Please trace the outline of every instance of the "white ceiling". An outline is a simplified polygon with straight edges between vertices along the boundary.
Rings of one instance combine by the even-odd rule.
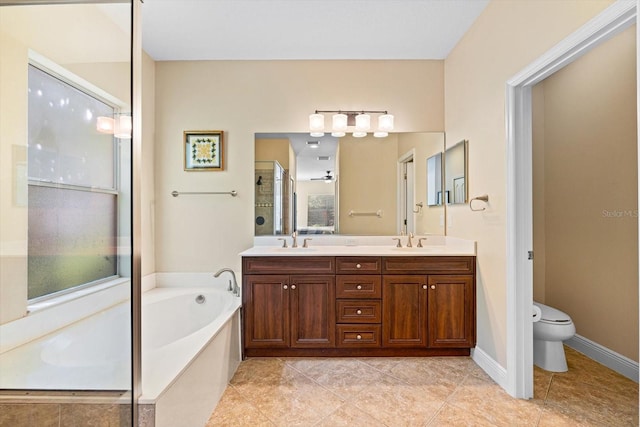
[[[282,60],[391,59],[444,59],[486,6],[489,0],[145,0],[142,7],[143,49],[156,60]]]
[[[143,49],[157,61],[172,60],[331,60],[350,59],[355,60],[378,59],[401,60],[444,59],[488,4],[489,0],[143,0],[142,13]],[[336,140],[328,135],[322,138],[312,138],[307,134],[275,134],[261,137],[289,138],[297,156],[299,180],[319,179],[329,171],[335,175]],[[310,140],[320,140],[320,148],[312,149],[305,143]],[[330,160],[317,160],[318,155],[331,156]]]

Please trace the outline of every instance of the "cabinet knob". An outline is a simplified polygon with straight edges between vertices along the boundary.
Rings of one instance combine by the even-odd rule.
[[[283,289],[287,290],[288,289],[288,285],[284,285],[283,288]]]
[[[436,285],[431,285],[431,289],[434,290],[432,289],[436,289]]]
[[[359,269],[362,267],[361,264],[357,263],[359,264],[356,264],[356,268]]]
[[[358,284],[356,287],[356,289],[361,290],[362,289],[362,285]]]
[[[357,315],[361,315],[362,314],[362,310],[358,309],[356,312]]]
[[[424,289],[427,289],[427,285],[425,284],[426,285],[422,285],[423,290]]]
[[[358,334],[356,337],[357,340],[361,340],[362,338],[362,336]]]
[[[296,285],[294,283],[292,286],[291,284],[291,289],[294,290],[296,289]]]

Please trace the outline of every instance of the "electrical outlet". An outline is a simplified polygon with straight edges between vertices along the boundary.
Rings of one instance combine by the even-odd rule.
[[[357,246],[357,240],[352,238],[348,238],[347,240],[346,238],[346,245],[349,246]]]

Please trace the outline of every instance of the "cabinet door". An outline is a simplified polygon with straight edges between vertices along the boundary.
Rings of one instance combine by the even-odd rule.
[[[245,347],[249,348],[282,347],[290,347],[290,326],[289,275],[252,275],[244,277],[243,301],[244,305],[243,312],[244,316],[245,342]]]
[[[390,275],[383,277],[382,297],[383,305],[383,336],[382,341],[383,347],[427,347],[427,320],[426,315],[427,293],[427,276],[409,275]]]
[[[290,280],[291,314],[291,346],[300,348],[319,347],[335,347],[335,277],[331,275],[291,275]]]
[[[429,288],[428,293],[429,347],[473,347],[475,343],[475,288],[472,275],[440,275],[427,277]]]

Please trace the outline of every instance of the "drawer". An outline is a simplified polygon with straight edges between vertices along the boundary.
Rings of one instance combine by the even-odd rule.
[[[336,298],[356,298],[360,299],[365,298],[381,298],[381,276],[377,275],[338,275],[336,278]]]
[[[336,257],[336,272],[339,274],[380,274],[381,270],[381,257]]]
[[[295,256],[273,257],[243,257],[242,267],[243,274],[330,274],[335,272],[335,257],[301,256]]]
[[[401,256],[397,257],[382,257],[382,274],[473,274],[475,271],[475,256],[414,256],[408,257]]]
[[[337,347],[364,347],[381,347],[381,325],[336,325],[336,343]]]
[[[373,300],[337,300],[336,305],[336,323],[381,323],[381,301]]]

